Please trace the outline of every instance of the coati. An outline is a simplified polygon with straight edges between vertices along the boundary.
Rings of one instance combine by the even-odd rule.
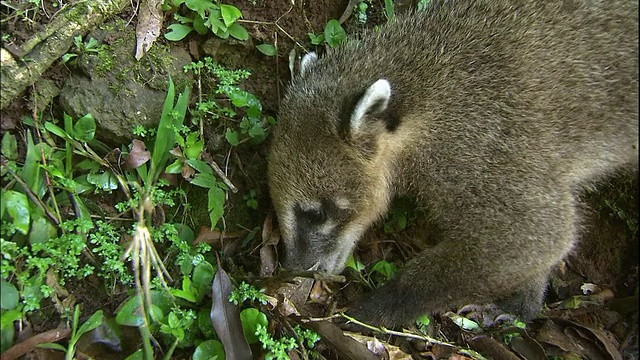
[[[397,195],[414,197],[421,207],[426,207],[442,232],[439,244],[418,254],[394,280],[376,290],[349,311],[365,322],[388,326],[404,324],[429,311],[441,311],[460,304],[494,302],[527,320],[539,313],[550,268],[572,250],[580,227],[577,195],[581,187],[626,166],[638,167],[638,0],[457,0],[433,2],[427,10],[401,17],[357,40],[350,40],[319,58],[313,53],[306,55],[282,102],[272,140],[268,162],[269,186],[286,250],[284,267],[340,272],[362,234],[388,211],[390,200]]]

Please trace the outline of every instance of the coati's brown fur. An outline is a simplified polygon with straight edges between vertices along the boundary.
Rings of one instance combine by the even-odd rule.
[[[395,280],[375,291],[351,311],[362,320],[389,326],[407,323],[420,314],[462,304],[495,301],[526,319],[539,312],[549,270],[573,248],[579,226],[576,195],[582,186],[626,166],[638,166],[638,0],[531,1],[527,0],[434,1],[428,10],[400,18],[358,40],[351,40],[319,59],[312,54],[303,58],[300,76],[294,78],[281,106],[279,120],[273,134],[269,163],[269,182],[286,249],[285,266],[340,272],[362,233],[387,212],[390,199],[396,195],[413,196],[420,206],[427,208],[442,231],[442,242],[413,259]]]

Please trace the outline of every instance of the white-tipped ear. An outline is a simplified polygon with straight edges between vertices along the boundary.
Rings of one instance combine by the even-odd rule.
[[[354,109],[350,119],[350,125],[352,132],[356,132],[362,129],[366,115],[378,114],[387,109],[391,95],[391,87],[389,81],[385,79],[379,79],[369,87],[358,101]]]
[[[316,53],[315,52],[311,52],[305,55],[304,55],[301,61],[300,66],[300,76],[304,76],[314,64],[318,58]]]

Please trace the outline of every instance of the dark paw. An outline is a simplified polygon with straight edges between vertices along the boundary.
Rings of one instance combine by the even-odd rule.
[[[494,304],[483,305],[471,304],[463,307],[458,311],[458,315],[462,316],[475,322],[483,328],[486,329],[496,327],[511,326],[518,320],[517,316],[504,311]]]

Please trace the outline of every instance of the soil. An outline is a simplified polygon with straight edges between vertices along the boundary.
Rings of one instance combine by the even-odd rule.
[[[245,27],[250,34],[253,44],[268,43],[277,45],[277,56],[271,57],[261,54],[253,46],[217,60],[230,69],[248,69],[252,75],[241,86],[261,99],[264,114],[276,116],[280,100],[290,79],[289,54],[293,50],[300,54],[314,49],[306,33],[321,33],[327,20],[340,18],[349,1],[321,0],[296,1],[294,6],[290,0],[257,0],[255,5],[246,0],[231,0],[224,3],[235,5],[242,11]],[[607,187],[605,192],[585,195],[585,232],[582,240],[563,268],[558,269],[556,276],[564,282],[562,286],[550,288],[547,304],[581,294],[580,287],[584,282],[593,282],[604,288],[612,289],[617,297],[633,296],[638,290],[638,234],[610,208],[603,206],[603,199],[611,199],[621,192],[629,193],[626,202],[618,203],[631,218],[637,219],[638,179],[635,175],[618,177],[613,187]],[[258,146],[238,148],[229,160],[225,152],[212,154],[218,163],[228,163],[228,177],[240,190],[237,194],[230,193],[225,210],[225,223],[229,232],[240,231],[245,235],[252,229],[260,234],[264,220],[270,213],[271,206],[265,181],[268,141]],[[386,234],[382,223],[366,234],[359,248],[358,256],[365,265],[384,258],[400,265],[418,253],[419,249],[414,240],[417,235],[433,234],[437,238],[437,231],[427,231],[414,225],[411,219],[421,216],[429,216],[414,209],[409,211],[407,228]],[[20,8],[28,5],[22,0],[9,0],[0,5],[3,18],[1,32],[12,35],[2,45],[20,44],[45,26],[58,9],[52,6],[55,2],[43,1],[41,9],[29,11],[32,20],[26,21],[4,3]],[[98,309],[104,309],[112,314],[128,295],[123,291],[110,294],[97,282],[69,282],[66,288],[76,301],[83,304],[83,314],[89,314]],[[1,111],[1,130],[23,134],[22,118],[32,116],[31,89]],[[57,327],[60,319],[52,302],[47,302],[39,315],[32,318],[33,333],[38,333]],[[210,39],[194,34],[189,40],[170,45],[185,47],[195,61],[204,55],[203,46]],[[73,71],[58,61],[42,77],[51,80],[60,89]],[[258,273],[257,264],[261,261],[256,253],[250,253],[234,262],[248,267],[247,273]],[[259,206],[257,210],[248,209],[244,196],[249,189],[255,189]],[[381,0],[376,6],[368,26],[383,20]],[[207,148],[214,149],[218,146],[211,140],[220,136],[213,127],[205,130],[208,135]],[[45,112],[60,118],[62,113],[55,98]],[[201,226],[207,226],[206,218],[194,216],[191,225],[196,234]],[[354,294],[349,287],[341,294],[342,288],[336,287],[334,291],[347,302]],[[353,34],[363,28],[350,19],[344,26]],[[127,8],[118,17],[127,20],[133,17],[134,8]],[[114,208],[110,199],[95,199],[104,208]],[[110,144],[108,139],[99,139],[116,148],[123,144]],[[167,42],[161,37],[157,42]],[[253,246],[260,245],[254,239]],[[274,25],[276,21],[281,30]]]

